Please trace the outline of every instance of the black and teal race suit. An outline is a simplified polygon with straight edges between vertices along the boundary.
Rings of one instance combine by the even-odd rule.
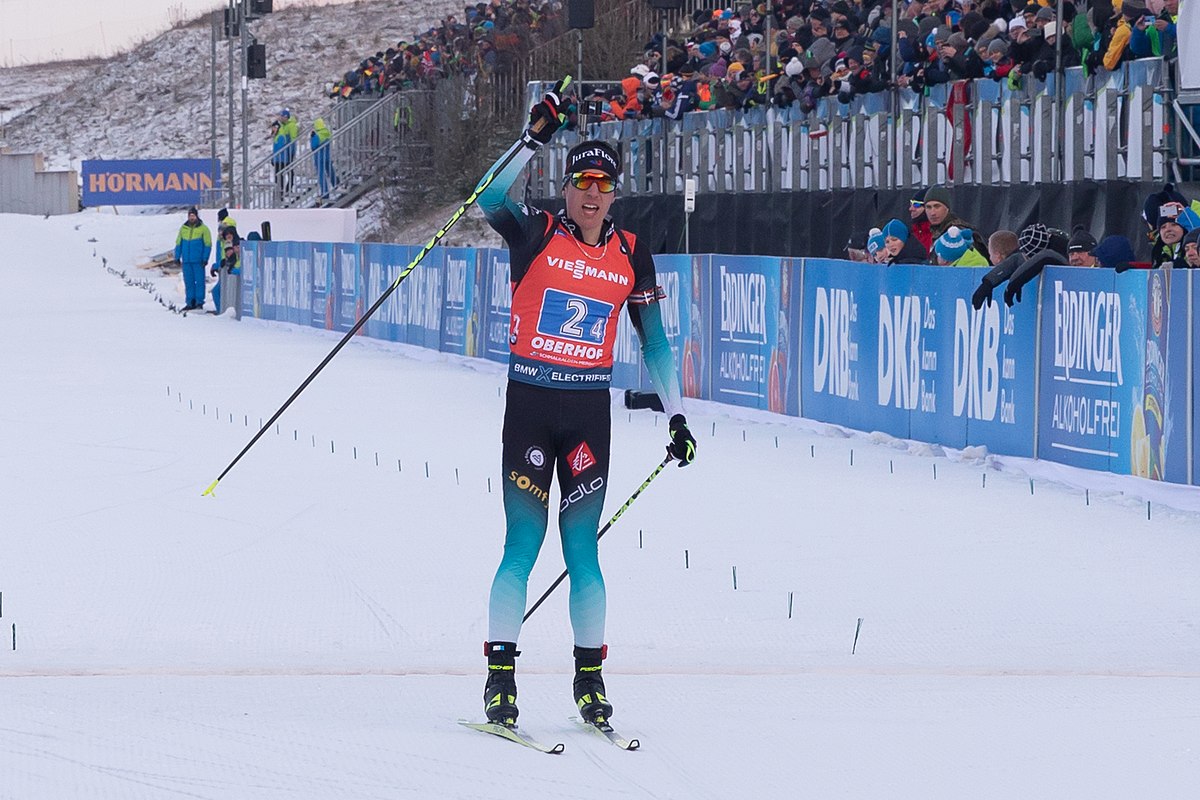
[[[507,525],[504,553],[490,593],[489,641],[517,641],[527,601],[527,583],[547,530],[552,477],[557,474],[560,493],[559,526],[564,558],[570,578],[570,615],[576,646],[593,648],[604,644],[606,594],[598,559],[597,532],[608,480],[611,418],[610,380],[618,314],[624,305],[639,337],[644,361],[669,416],[682,411],[679,381],[657,301],[661,298],[651,254],[634,236],[605,221],[598,246],[583,243],[578,226],[563,213],[556,215],[509,200],[508,191],[534,152],[520,143],[521,150],[481,194],[478,202],[491,226],[503,237],[510,250],[513,301],[510,322],[510,368],[502,439],[503,499]]]

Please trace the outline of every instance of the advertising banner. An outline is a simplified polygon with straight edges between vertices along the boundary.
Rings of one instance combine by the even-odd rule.
[[[780,302],[778,332],[780,343],[773,358],[768,377],[768,410],[793,416],[800,416],[800,372],[802,259],[784,258],[780,260]]]
[[[435,350],[440,346],[445,248],[435,247],[428,252],[418,266],[406,276],[396,293],[401,295],[400,321],[405,329],[403,341]],[[408,249],[403,260],[393,275],[397,274],[414,259],[421,248],[413,246]]]
[[[363,305],[368,308],[380,298],[409,260],[410,246],[378,243],[366,243],[362,246],[365,295]],[[388,297],[364,326],[366,336],[386,341],[407,342],[407,328],[403,319],[403,296],[398,289]]]
[[[257,289],[262,284],[258,274],[260,268],[262,252],[268,244],[252,241],[243,241],[241,247],[240,301],[242,316],[247,317],[262,318],[260,307],[260,300]]]
[[[510,263],[508,249],[483,249],[486,267],[487,303],[485,322],[483,356],[489,360],[507,364],[509,360],[509,344],[508,340],[512,297],[510,278]]]
[[[201,201],[201,190],[221,187],[220,161],[208,159],[158,159],[154,160],[83,160],[82,165],[82,202],[85,206],[118,205],[199,205]]]
[[[316,243],[312,245],[311,314],[310,326],[332,331],[334,327],[334,294],[332,290],[333,280],[333,243]]]
[[[482,303],[477,300],[477,291],[482,285],[478,278],[477,257],[475,248],[446,248],[443,262],[444,286],[440,348],[443,352],[473,356],[476,352],[474,340],[468,347],[469,334],[479,330],[479,313]]]
[[[333,300],[334,306],[333,314],[334,330],[344,333],[350,330],[358,319],[358,313],[361,303],[359,286],[361,250],[359,244],[334,243],[333,248],[333,279],[330,289],[334,296]]]
[[[709,275],[711,257],[707,254],[686,256],[690,262],[690,276],[680,271],[680,300],[678,308],[680,315],[680,328],[682,339],[680,365],[682,377],[682,390],[685,397],[712,399],[711,366],[713,355],[710,345],[710,321],[708,310],[712,292]]]
[[[1134,271],[1120,275],[1108,270],[1047,268],[1040,279],[1046,282],[1042,295],[1041,384],[1038,457],[1094,470],[1130,473],[1130,438],[1133,419],[1135,385],[1140,384],[1145,313],[1146,273]]]
[[[779,258],[752,256],[724,256],[712,255],[710,265],[711,294],[708,314],[713,323],[710,329],[710,349],[713,365],[711,372],[712,400],[761,409],[768,409],[768,375],[778,353],[780,344],[779,327],[781,299],[781,267]]]

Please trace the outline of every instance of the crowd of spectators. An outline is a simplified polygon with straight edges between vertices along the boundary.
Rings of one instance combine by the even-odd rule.
[[[933,264],[951,266],[993,266],[972,298],[975,309],[991,302],[993,291],[1007,281],[1003,299],[1010,305],[1021,299],[1021,288],[1049,264],[1110,268],[1120,272],[1133,268],[1200,268],[1200,199],[1188,200],[1170,183],[1151,195],[1144,202],[1142,214],[1150,247],[1150,261],[1136,261],[1134,245],[1126,235],[1097,235],[1080,225],[1070,233],[1039,223],[1028,224],[1019,231],[999,230],[987,237],[977,226],[953,213],[951,190],[939,185],[916,191],[908,202],[908,219],[891,218],[862,236],[852,237],[846,248],[851,260],[883,264]]]
[[[847,104],[856,96],[900,86],[919,92],[930,86],[967,79],[988,78],[1018,89],[1029,76],[1041,81],[1057,68],[1057,43],[1060,35],[1063,67],[1083,66],[1088,74],[1115,69],[1128,59],[1152,56],[1171,58],[1178,54],[1175,27],[1180,0],[1094,0],[1087,6],[1066,0],[1061,21],[1051,0],[914,0],[901,4],[900,19],[893,21],[891,0],[780,0],[696,12],[665,46],[660,32],[644,44],[645,53],[618,89],[607,92],[606,120],[663,116],[675,118],[688,111],[718,108],[746,109],[758,105],[789,106],[796,102],[807,113],[825,96]],[[891,75],[893,27],[897,43],[897,70]]]
[[[692,110],[745,109],[760,105],[798,106],[807,113],[825,96],[847,104],[856,96],[904,86],[920,93],[928,87],[966,79],[992,79],[1018,89],[1028,78],[1043,80],[1057,68],[1060,36],[1063,67],[1082,66],[1087,74],[1113,70],[1129,59],[1152,56],[1172,58],[1177,54],[1176,21],[1181,0],[1066,0],[1059,20],[1055,0],[912,0],[901,4],[900,18],[893,21],[891,0],[775,0],[699,10],[681,20],[665,47],[661,31],[642,44],[644,55],[619,85],[588,98],[603,101],[602,120],[678,116]],[[536,45],[566,32],[564,0],[489,0],[465,6],[462,15],[450,14],[436,26],[368,56],[333,85],[330,96],[349,98],[399,89],[430,88],[445,76],[491,74],[522,58]],[[897,74],[892,75],[892,35],[897,41]]]
[[[387,91],[434,87],[439,80],[454,75],[472,76],[492,73],[516,61],[538,43],[548,41],[567,30],[563,0],[489,0],[465,6],[462,15],[449,14],[437,25],[414,35],[411,40],[399,40],[396,45],[363,58],[355,69],[348,71],[332,87],[330,96],[344,98],[377,95]]]

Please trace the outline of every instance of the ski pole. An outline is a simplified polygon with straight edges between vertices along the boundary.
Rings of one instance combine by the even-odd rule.
[[[353,337],[388,298],[394,293],[401,283],[420,263],[477,200],[479,196],[494,180],[497,174],[507,167],[520,151],[521,147],[514,147],[511,152],[482,179],[472,193],[423,247],[383,293],[367,310],[275,413],[269,419],[211,484],[202,492],[202,496],[212,495],[218,484],[232,469],[337,354]],[[569,75],[562,80],[563,90],[569,85],[571,79]],[[534,125],[544,124],[542,119]]]
[[[597,540],[603,537],[606,532],[610,529],[638,497],[663,470],[668,463],[673,460],[669,454],[636,490],[597,534]],[[568,572],[564,570],[554,582],[529,609],[525,614],[522,621],[524,623],[550,595],[568,576]]]

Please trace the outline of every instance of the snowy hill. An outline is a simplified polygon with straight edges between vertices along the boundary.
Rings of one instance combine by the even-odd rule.
[[[40,150],[46,154],[49,168],[77,167],[83,159],[208,157],[210,117],[211,28],[208,15],[166,33],[121,56],[106,60],[0,69],[0,103],[11,110],[0,109],[0,143],[18,151]],[[380,51],[437,23],[446,14],[463,6],[452,0],[363,0],[348,5],[288,7],[251,24],[252,33],[267,47],[267,79],[249,82],[249,131],[252,162],[270,152],[269,121],[285,105],[298,114],[302,130],[326,112],[332,101],[326,96],[328,87],[367,55]],[[217,42],[218,156],[224,160],[227,152],[227,42]],[[240,117],[235,115],[235,136],[240,137]],[[240,99],[240,85],[235,78],[235,96]]]

